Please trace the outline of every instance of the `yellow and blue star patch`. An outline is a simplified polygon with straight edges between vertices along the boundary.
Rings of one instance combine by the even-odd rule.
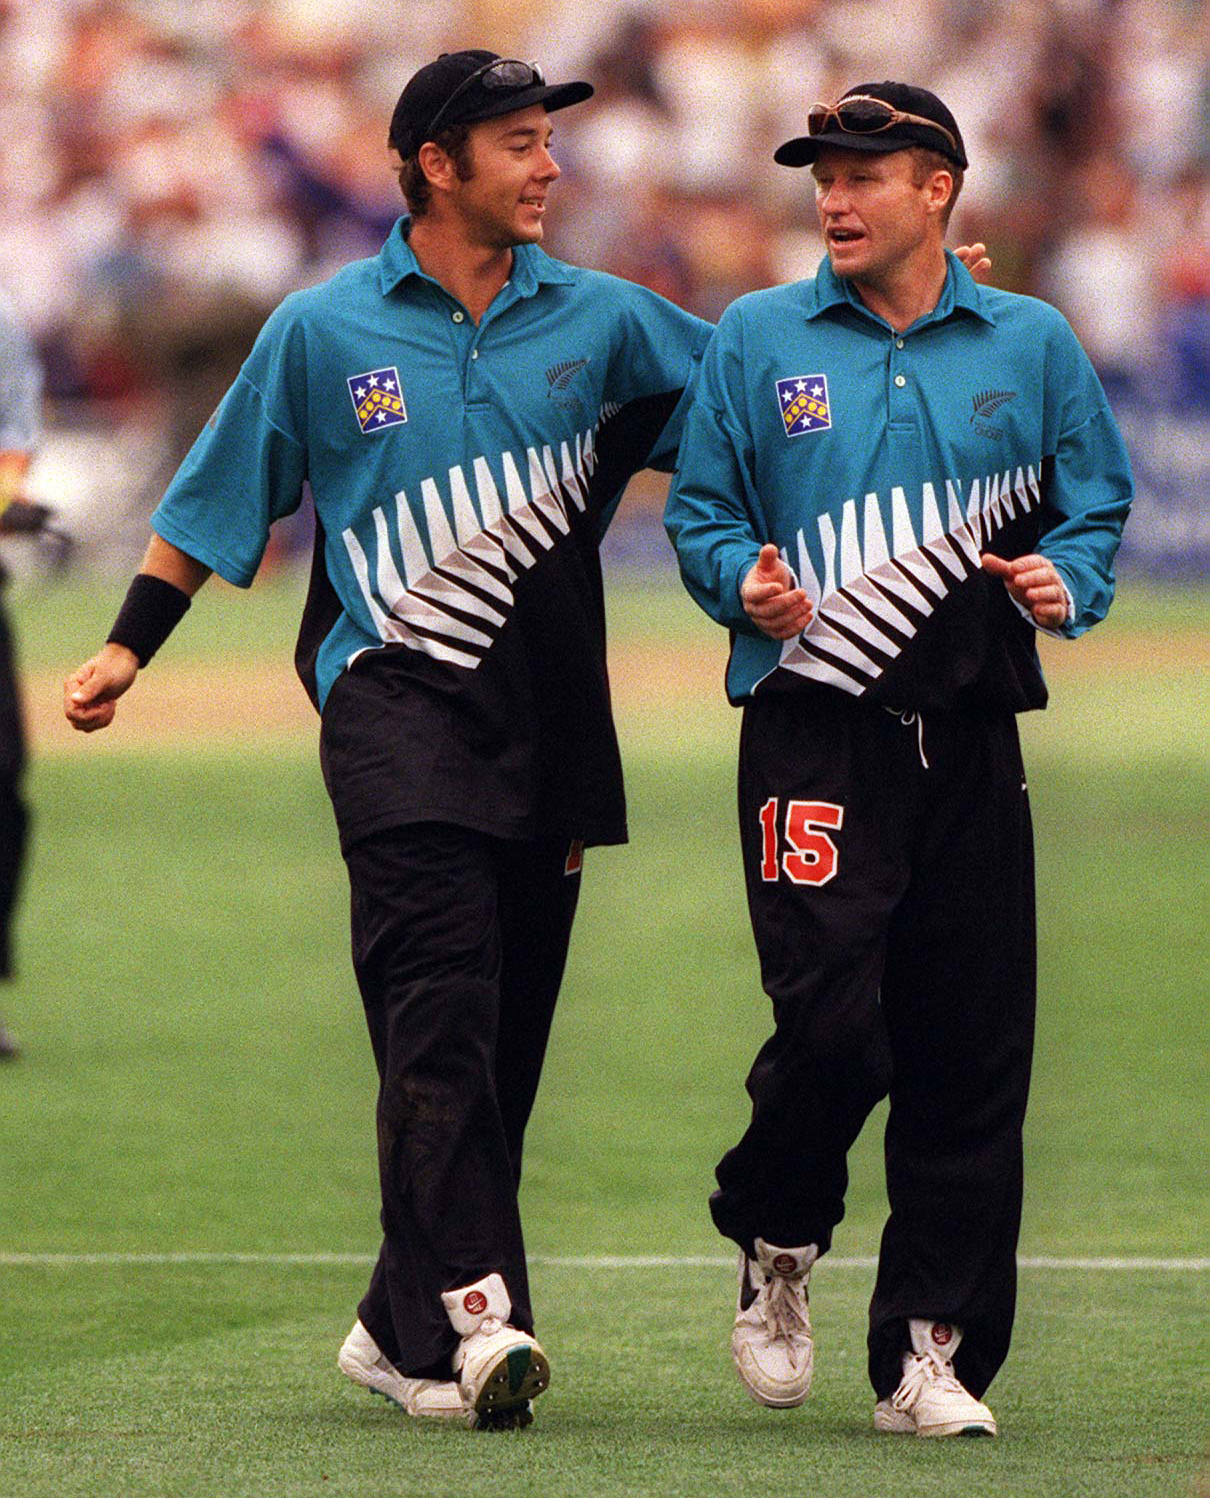
[[[402,395],[396,367],[385,367],[349,378],[347,382],[362,435],[368,434],[407,422],[406,408]]]
[[[826,376],[817,374],[779,379],[776,384],[779,407],[786,437],[794,437],[831,428],[832,422]]]

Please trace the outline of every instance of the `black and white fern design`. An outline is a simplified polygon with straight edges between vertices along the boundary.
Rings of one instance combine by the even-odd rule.
[[[585,367],[588,362],[585,358],[557,363],[546,370],[546,376],[553,392],[565,390],[579,371]]]
[[[988,417],[1000,407],[1015,397],[1016,392],[1000,390],[986,390],[975,395],[972,400],[974,414],[979,416]]]

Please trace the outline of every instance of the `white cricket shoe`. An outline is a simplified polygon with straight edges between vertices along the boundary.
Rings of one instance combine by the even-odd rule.
[[[459,1377],[462,1400],[471,1426],[482,1429],[521,1429],[533,1422],[530,1401],[549,1387],[550,1375],[548,1360],[534,1337],[507,1324],[512,1304],[500,1273],[492,1273],[474,1284],[443,1293],[442,1300],[454,1328],[462,1338],[453,1358],[453,1368]]]
[[[807,1276],[819,1253],[816,1244],[795,1248],[778,1248],[757,1237],[755,1260],[740,1251],[738,1308],[731,1340],[732,1358],[741,1380],[756,1401],[776,1409],[800,1406],[809,1394],[813,1370],[813,1342],[808,1310]]]
[[[893,1395],[878,1402],[874,1413],[874,1427],[880,1432],[911,1433],[925,1437],[996,1436],[997,1424],[989,1408],[971,1395],[955,1376],[952,1361],[962,1336],[960,1329],[948,1323],[913,1318],[909,1323],[913,1351],[904,1354],[902,1381]]]
[[[445,1419],[465,1419],[465,1408],[457,1382],[425,1378],[414,1378],[403,1375],[388,1361],[359,1319],[344,1341],[338,1356],[338,1367],[350,1379],[400,1406],[407,1414],[420,1418]]]

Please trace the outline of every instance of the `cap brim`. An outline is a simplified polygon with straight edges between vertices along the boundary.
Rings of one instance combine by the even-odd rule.
[[[837,131],[795,138],[784,143],[775,150],[773,160],[782,166],[801,167],[813,164],[817,159],[821,149],[828,147],[882,154],[907,149],[920,144],[918,140],[904,138],[892,130],[868,135]]]
[[[920,147],[934,151],[950,160],[963,169],[967,166],[965,155],[958,156],[942,141],[937,141],[935,132],[909,124],[900,124],[888,130],[867,134],[831,130],[818,135],[798,137],[786,142],[775,150],[773,160],[779,164],[791,167],[809,166],[817,160],[820,150],[827,147],[878,154],[884,154]]]
[[[585,101],[593,95],[594,87],[583,80],[556,85],[539,85],[509,93],[502,92],[499,98],[480,103],[469,113],[456,112],[447,123],[474,123],[518,111],[541,103],[548,113]]]

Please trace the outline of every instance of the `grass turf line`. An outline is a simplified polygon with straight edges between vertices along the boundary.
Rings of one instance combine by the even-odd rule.
[[[0,1477],[12,1494],[121,1494],[126,1498],[274,1493],[275,1498],[379,1491],[433,1498],[487,1488],[508,1498],[539,1490],[571,1498],[639,1494],[689,1498],[761,1486],[855,1498],[884,1493],[1148,1498],[1187,1490],[1197,1471],[1200,1441],[1192,1424],[1171,1418],[1197,1377],[1197,1308],[1186,1283],[1127,1285],[1119,1275],[1024,1276],[1017,1351],[989,1396],[1004,1433],[997,1442],[928,1442],[875,1435],[864,1368],[864,1306],[872,1275],[828,1274],[825,1263],[812,1284],[818,1360],[817,1391],[801,1411],[768,1411],[751,1402],[732,1372],[727,1352],[732,1277],[713,1268],[645,1274],[640,1297],[626,1273],[539,1269],[534,1276],[542,1336],[555,1372],[529,1433],[500,1439],[414,1422],[341,1378],[334,1356],[346,1326],[332,1312],[356,1298],[362,1278],[348,1269],[156,1270],[23,1271],[8,1283],[12,1311],[38,1313],[38,1359],[10,1345],[12,1319],[0,1344]],[[1134,1358],[1151,1371],[1127,1401],[1104,1397],[1121,1373],[1122,1327],[1132,1325]],[[71,1368],[71,1380],[46,1378],[45,1367]],[[85,1301],[94,1316],[72,1321]]]
[[[0,1495],[80,1492],[89,1498],[350,1492],[622,1494],[702,1495],[772,1483],[829,1494],[1188,1494],[1204,1438],[1193,1396],[1203,1344],[1196,1277],[1026,1271],[1014,1353],[989,1397],[1006,1433],[998,1443],[929,1443],[875,1437],[864,1373],[863,1324],[868,1275],[819,1271],[814,1295],[822,1384],[807,1410],[782,1414],[753,1406],[728,1367],[731,1276],[712,1267],[608,1274],[537,1263],[533,1278],[555,1381],[532,1431],[496,1449],[460,1432],[419,1429],[340,1379],[333,1362],[365,1279],[361,1268],[240,1266],[5,1267],[0,1346]],[[280,745],[270,754],[209,746],[183,755],[37,762],[31,780],[38,829],[21,930],[23,981],[4,1001],[27,1055],[0,1073],[0,1250],[307,1250],[319,1245],[374,1248],[373,1076],[347,957],[345,882],[312,749]],[[1203,1185],[1186,1138],[1200,1107],[1204,860],[1192,834],[1210,801],[1200,742],[1206,687],[1176,670],[1155,681],[1062,681],[1052,711],[1024,725],[1038,838],[1042,974],[1038,1056],[1027,1138],[1025,1253],[1189,1255],[1205,1252]],[[590,852],[581,917],[529,1146],[523,1204],[531,1246],[541,1255],[721,1251],[703,1208],[712,1165],[744,1121],[743,1075],[769,1024],[744,913],[732,812],[735,714],[715,699],[640,706],[621,724],[631,789],[633,847]],[[837,1253],[873,1253],[884,1212],[877,1116],[852,1154],[853,1181]],[[696,615],[647,593],[613,634],[651,637]],[[202,656],[226,638],[213,619],[250,601],[221,590],[189,615]],[[267,630],[292,612],[272,594],[252,602]]]

